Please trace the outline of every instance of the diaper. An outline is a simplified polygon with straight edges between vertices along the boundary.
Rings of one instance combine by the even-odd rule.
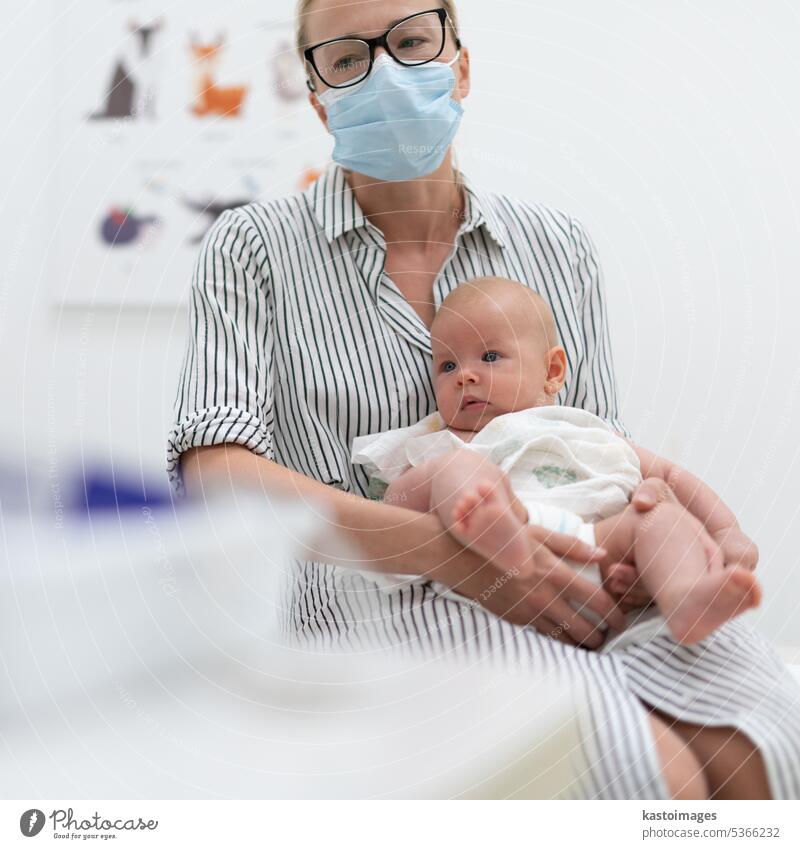
[[[576,537],[592,546],[595,546],[595,536],[593,524],[584,522],[580,516],[571,511],[551,505],[545,504],[523,497],[517,496],[528,512],[528,523],[545,527],[556,532]]]

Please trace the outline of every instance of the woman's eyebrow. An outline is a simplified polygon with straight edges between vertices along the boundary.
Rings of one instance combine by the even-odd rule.
[[[344,39],[363,39],[367,37],[362,34],[352,33],[334,37],[333,40]],[[382,34],[410,16],[410,15],[405,15],[396,19],[389,23],[385,30],[380,31]],[[418,13],[411,13],[411,15],[417,14]]]

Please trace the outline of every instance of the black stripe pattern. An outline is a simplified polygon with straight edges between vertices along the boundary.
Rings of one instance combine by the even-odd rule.
[[[223,213],[206,235],[195,266],[191,289],[189,341],[176,394],[176,421],[168,440],[168,473],[177,494],[183,494],[179,455],[194,446],[234,443],[339,489],[366,496],[369,482],[363,468],[349,463],[354,437],[411,425],[434,411],[429,331],[384,271],[385,245],[381,232],[364,217],[339,165],[333,164],[306,192],[277,200],[251,204]],[[344,572],[331,565],[297,561],[286,575],[286,605],[279,613],[286,642],[304,649],[361,651],[397,651],[517,664],[538,676],[556,669],[587,695],[578,784],[558,795],[595,798],[662,799],[666,793],[642,701],[689,721],[738,727],[760,746],[776,799],[800,795],[800,691],[767,644],[739,623],[729,624],[699,646],[683,648],[662,637],[606,655],[577,650],[496,618],[481,608],[439,596],[430,584],[407,585],[387,594],[364,574]],[[465,178],[465,205],[454,249],[434,284],[435,306],[459,283],[484,275],[502,275],[525,283],[550,302],[567,356],[567,380],[557,402],[587,409],[630,437],[619,415],[602,273],[593,244],[580,222],[555,209],[482,191]]]

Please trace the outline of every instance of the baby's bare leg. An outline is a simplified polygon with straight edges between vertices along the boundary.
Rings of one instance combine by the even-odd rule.
[[[649,512],[641,513],[629,505],[622,513],[595,524],[596,542],[610,551],[606,563],[634,560],[645,587],[666,619],[676,641],[689,644],[704,638],[726,621],[759,603],[760,590],[753,574],[748,570],[737,568],[709,571],[706,550],[702,543],[703,526],[676,501],[668,492],[665,499]]]
[[[440,462],[438,458],[409,469],[389,484],[383,496],[384,503],[391,503],[412,510],[425,513],[430,510],[430,499],[431,483]]]
[[[463,448],[442,457],[431,483],[431,509],[436,511],[443,524],[458,541],[500,566],[510,570],[520,568],[531,556],[531,548],[525,529],[528,517],[526,509],[512,491],[506,475],[494,464],[472,451]]]

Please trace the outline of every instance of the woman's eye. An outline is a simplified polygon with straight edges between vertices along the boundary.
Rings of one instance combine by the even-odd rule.
[[[488,351],[483,355],[483,361],[488,362],[494,362],[499,356],[498,352]]]
[[[448,372],[452,371],[455,367],[455,363],[451,361],[447,361],[442,364],[441,369],[444,372]]]
[[[352,56],[345,56],[336,60],[333,64],[334,71],[344,71],[353,69],[358,61],[358,57]]]
[[[406,37],[399,43],[398,48],[401,49],[410,49],[419,46],[424,40],[420,38]]]

